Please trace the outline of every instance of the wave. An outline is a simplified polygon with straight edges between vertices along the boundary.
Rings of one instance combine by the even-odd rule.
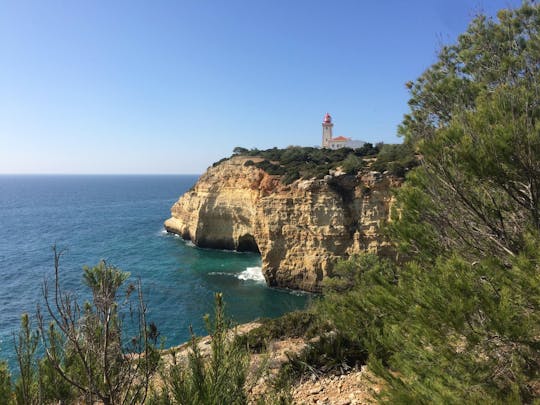
[[[264,276],[262,272],[262,268],[258,266],[254,267],[248,267],[242,272],[237,275],[237,277],[241,280],[250,280],[258,282],[265,282],[265,280]]]
[[[207,274],[213,276],[217,275],[224,276],[235,276],[237,275],[233,273],[221,272],[217,271],[219,272],[211,272]]]
[[[170,232],[169,232],[165,229],[160,229],[157,233],[157,235],[161,237],[174,238],[180,238],[180,235]]]
[[[265,279],[262,273],[262,267],[247,267],[246,270],[239,273],[223,272],[217,271],[208,273],[209,275],[216,276],[223,276],[234,277],[240,280],[245,281],[253,281],[257,283],[265,283]]]

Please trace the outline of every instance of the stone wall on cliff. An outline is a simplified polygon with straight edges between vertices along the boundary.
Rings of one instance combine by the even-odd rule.
[[[333,266],[339,258],[366,251],[384,254],[389,246],[380,235],[380,226],[388,220],[394,200],[392,189],[402,184],[399,179],[374,172],[361,173],[356,176],[337,173],[321,179],[299,180],[289,185],[282,185],[279,176],[272,176],[254,166],[245,165],[245,161],[258,159],[237,156],[208,169],[191,190],[186,193],[173,205],[170,218],[164,222],[166,230],[179,235],[201,247],[261,252],[262,270],[267,282],[271,286],[319,292],[324,277],[331,273]]]

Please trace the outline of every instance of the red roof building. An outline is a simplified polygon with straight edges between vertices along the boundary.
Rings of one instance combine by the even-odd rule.
[[[343,136],[339,136],[335,138],[332,138],[331,141],[334,142],[346,142],[351,140],[351,138],[348,138]]]

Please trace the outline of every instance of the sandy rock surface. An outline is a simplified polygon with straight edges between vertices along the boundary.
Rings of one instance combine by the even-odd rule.
[[[279,176],[272,176],[252,165],[245,166],[246,161],[261,159],[237,156],[208,169],[193,188],[182,196],[171,209],[171,217],[165,223],[165,228],[202,247],[237,250],[260,251],[263,273],[269,285],[279,287],[319,292],[322,279],[329,273],[337,260],[353,254],[367,251],[384,255],[388,250],[388,245],[379,234],[380,226],[390,219],[391,209],[394,203],[393,190],[402,183],[399,179],[376,172],[365,172],[356,176],[335,172],[324,179],[299,180],[289,185],[282,185]]]
[[[309,379],[293,387],[293,400],[295,404],[313,404],[336,405],[349,405],[372,404],[376,403],[375,396],[380,390],[380,382],[364,367],[360,370],[352,371],[347,374],[336,376],[332,375],[313,380]]]

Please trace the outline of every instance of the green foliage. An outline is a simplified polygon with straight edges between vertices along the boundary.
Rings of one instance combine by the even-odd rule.
[[[297,171],[292,171],[288,173],[287,173],[282,180],[282,183],[286,185],[290,184],[297,180],[301,177],[299,172]]]
[[[365,255],[337,266],[335,279],[326,284],[326,297],[319,309],[343,336],[354,341],[369,354],[369,366],[388,383],[382,399],[392,404],[429,403],[459,404],[468,403],[534,403],[538,395],[537,385],[540,378],[540,164],[540,105],[537,98],[540,93],[540,7],[527,1],[515,11],[502,10],[498,23],[481,16],[475,19],[456,45],[443,48],[436,63],[411,85],[411,111],[400,129],[407,139],[403,148],[414,147],[421,157],[421,166],[411,171],[398,195],[399,210],[389,230],[400,252],[397,264]],[[397,159],[382,147],[378,162]]]
[[[411,113],[402,125],[402,130],[423,156],[422,167],[410,179],[403,192],[402,203],[407,216],[423,226],[433,239],[429,241],[420,233],[405,235],[410,225],[409,221],[403,221],[404,226],[395,228],[397,237],[418,252],[430,244],[449,252],[456,250],[470,253],[471,258],[480,255],[497,257],[504,261],[507,257],[516,255],[523,247],[523,234],[531,229],[537,233],[540,229],[540,132],[538,128],[540,116],[538,97],[540,90],[540,7],[527,2],[515,11],[501,10],[498,23],[479,16],[455,45],[443,48],[438,63],[428,69],[412,88]],[[434,102],[450,96],[454,101],[444,107]]]
[[[121,288],[130,275],[102,261],[92,268],[84,267],[84,282],[91,289],[93,300],[80,306],[70,293],[62,290],[59,281],[59,267],[60,253],[55,250],[55,273],[54,294],[50,296],[48,284],[45,285],[45,305],[51,321],[47,328],[42,312],[38,313],[39,329],[46,356],[40,363],[41,382],[46,385],[42,397],[57,400],[67,400],[75,397],[80,398],[89,403],[100,401],[106,405],[143,403],[146,397],[149,382],[159,363],[159,354],[155,346],[156,331],[151,331],[146,322],[146,306],[143,299],[140,285],[128,285],[124,293]],[[135,335],[128,340],[124,336],[123,310],[134,320]]]
[[[39,379],[41,391],[41,399],[43,403],[56,403],[58,402],[68,404],[76,401],[77,390],[65,380],[56,370],[53,365],[47,357],[45,357],[39,360],[39,366],[38,370],[39,374]]]
[[[179,361],[171,366],[168,374],[164,376],[166,387],[161,396],[153,401],[177,404],[193,404],[210,405],[245,404],[247,400],[244,388],[246,381],[249,359],[249,355],[245,346],[238,344],[237,340],[229,336],[231,323],[225,318],[223,298],[221,294],[215,294],[215,312],[212,321],[209,316],[204,317],[207,324],[208,333],[212,336],[210,357],[206,359],[198,345],[199,340],[192,334],[189,357],[187,363]]]
[[[376,160],[372,165],[372,169],[381,172],[388,171],[392,174],[399,177],[405,177],[407,171],[417,166],[418,162],[413,149],[407,142],[403,144],[386,144],[382,145]]]
[[[298,378],[315,376],[318,377],[327,374],[345,374],[354,367],[365,363],[367,357],[365,350],[354,341],[350,340],[340,333],[330,333],[322,335],[317,339],[309,344],[300,354],[289,357],[289,363],[285,365],[281,373],[289,378],[293,381]]]
[[[539,242],[531,240],[531,245],[517,259],[510,270],[490,260],[471,264],[456,256],[437,260],[435,266],[429,269],[412,262],[402,267],[372,256],[362,256],[340,264],[335,278],[328,283],[325,298],[318,307],[321,313],[329,319],[340,334],[350,341],[346,346],[354,345],[370,356],[369,367],[389,383],[384,396],[389,403],[498,403],[530,402],[535,395],[531,383],[539,377],[540,291]],[[318,357],[305,362],[312,366]],[[327,352],[335,352],[334,346],[329,346]]]
[[[216,167],[217,166],[223,162],[228,160],[230,158],[224,158],[220,159],[220,160],[213,163],[212,166],[212,167]]]
[[[283,149],[274,148],[265,150],[249,149],[238,147],[234,148],[233,156],[245,156],[263,158],[259,161],[247,160],[243,166],[255,166],[274,176],[281,176],[282,184],[289,184],[299,179],[307,179],[314,178],[321,179],[331,171],[340,168],[348,174],[355,174],[369,166],[372,162],[367,162],[363,159],[377,157],[372,169],[383,172],[387,171],[395,176],[404,177],[407,171],[417,165],[418,161],[410,145],[387,145],[379,144],[375,146],[367,142],[362,148],[353,149],[347,148],[335,149],[327,149],[293,146]],[[229,159],[225,158],[213,164],[214,167]],[[378,155],[381,150],[383,153],[380,159]]]
[[[343,161],[341,165],[342,168],[346,173],[351,174],[355,174],[359,172],[363,167],[364,165],[362,160],[358,157],[353,154],[349,154]]]
[[[11,376],[8,367],[6,363],[2,361],[0,364],[0,405],[9,405],[13,403],[12,400],[13,400],[11,382]]]
[[[36,351],[38,343],[38,334],[32,331],[28,314],[23,314],[21,318],[21,324],[20,331],[16,339],[15,349],[18,363],[20,376],[15,383],[15,397],[17,405],[29,405],[38,404],[40,399],[39,390]]]
[[[391,319],[395,321],[401,320],[403,315],[400,298],[393,293],[397,278],[397,266],[388,260],[380,259],[374,255],[367,254],[354,257],[349,260],[340,262],[334,268],[332,278],[325,281],[324,287],[325,299],[320,302],[317,307],[323,316],[331,322],[341,336],[351,342],[359,354],[358,359],[366,359],[371,341],[372,335],[380,333],[385,321]],[[372,347],[371,354],[384,359],[388,356],[383,347]]]
[[[250,152],[249,151],[248,149],[241,147],[235,147],[233,150],[233,155],[245,155]]]
[[[402,273],[399,286],[391,290],[386,288],[383,293],[399,298],[404,319],[384,323],[379,336],[373,338],[374,346],[383,347],[389,355],[387,362],[390,369],[399,371],[399,375],[390,373],[383,367],[382,358],[373,357],[371,365],[390,383],[388,398],[390,402],[489,403],[529,403],[534,395],[529,383],[538,377],[539,354],[538,350],[539,317],[538,306],[540,295],[537,259],[538,253],[534,259],[526,254],[509,270],[491,262],[471,264],[457,257],[440,259],[431,271],[411,263]]]
[[[340,167],[347,173],[355,174],[367,165],[363,159],[377,156],[380,147],[367,143],[358,149],[342,148],[337,150],[294,146],[283,149],[274,148],[266,150],[250,149],[236,147],[233,152],[233,156],[259,157],[264,159],[256,163],[252,159],[245,162],[244,166],[255,166],[272,175],[282,176],[282,184],[289,184],[298,179],[322,178],[332,170]],[[399,145],[384,145],[385,155],[375,170],[388,171],[397,176],[404,176],[407,170],[417,165],[417,161],[411,147]],[[215,166],[227,159],[223,159],[213,165]]]
[[[99,402],[105,405],[128,404],[247,404],[246,389],[257,381],[266,368],[252,369],[251,380],[247,382],[249,355],[247,344],[236,336],[225,316],[222,294],[215,294],[216,303],[214,317],[205,316],[207,328],[211,336],[210,356],[203,353],[198,345],[199,340],[192,333],[191,352],[185,362],[174,362],[164,376],[164,388],[153,387],[148,395],[149,382],[161,360],[161,353],[155,347],[159,334],[154,324],[146,324],[145,315],[146,307],[143,301],[140,286],[128,285],[124,293],[122,288],[129,275],[103,262],[91,268],[84,267],[84,282],[92,292],[93,300],[79,307],[72,295],[59,288],[59,253],[55,250],[55,279],[53,299],[50,301],[49,288],[45,283],[45,305],[52,320],[46,330],[43,313],[38,312],[38,332],[32,330],[28,315],[22,315],[21,329],[15,340],[20,375],[12,386],[8,365],[0,361],[0,405],[13,405],[91,403]],[[123,338],[122,304],[126,303],[133,309],[130,298],[134,291],[137,295],[138,311],[130,311],[131,317],[138,318],[139,334],[128,340]],[[290,395],[282,386],[261,399],[261,403],[290,404]],[[41,359],[35,354],[41,337],[46,353]],[[304,329],[310,322],[306,321],[304,326],[291,324],[300,317],[291,316],[289,328]]]
[[[261,326],[255,328],[244,335],[238,337],[239,342],[243,345],[247,345],[249,349],[255,352],[261,352],[266,349],[268,343],[274,339],[291,337],[292,338],[305,337],[303,338],[310,339],[318,335],[322,332],[328,330],[324,324],[322,326],[317,315],[314,311],[305,310],[303,311],[294,311],[273,319],[263,319]]]
[[[280,176],[285,174],[286,173],[286,169],[282,166],[278,164],[273,163],[268,160],[264,160],[255,164],[256,167],[261,169],[271,175],[278,175]]]

